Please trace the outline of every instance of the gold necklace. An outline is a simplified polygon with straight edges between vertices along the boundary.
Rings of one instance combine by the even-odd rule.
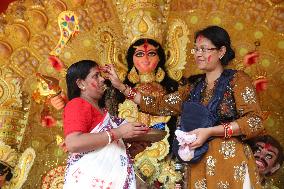
[[[140,83],[150,83],[154,81],[155,81],[155,76],[154,72],[150,72],[152,73],[139,73]]]

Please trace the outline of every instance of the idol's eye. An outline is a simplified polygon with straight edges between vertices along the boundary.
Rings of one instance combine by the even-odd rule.
[[[146,54],[142,51],[138,51],[136,52],[135,52],[134,56],[138,57],[142,57]]]
[[[154,51],[150,51],[150,53],[149,51],[147,55],[151,57],[153,57],[157,55],[158,54]]]

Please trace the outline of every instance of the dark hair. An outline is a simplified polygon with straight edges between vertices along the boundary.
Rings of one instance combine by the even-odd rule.
[[[197,32],[196,31],[194,40],[196,43],[196,41],[199,36],[203,36],[208,39],[219,49],[223,46],[227,47],[226,48],[226,51],[224,55],[221,59],[221,62],[223,66],[226,66],[231,60],[235,58],[235,53],[233,49],[231,47],[231,42],[230,37],[226,30],[218,26],[209,26]]]
[[[69,100],[73,100],[72,99],[80,96],[80,89],[76,83],[77,79],[81,79],[84,80],[90,72],[91,68],[98,66],[99,65],[95,62],[91,60],[82,60],[80,61],[75,63],[70,66],[67,71],[66,77],[67,91],[67,95]]]
[[[278,151],[278,156],[276,160],[276,162],[278,162],[281,166],[283,163],[284,158],[283,153],[283,149],[280,143],[276,139],[269,135],[265,135],[263,136],[259,136],[254,138],[249,141],[249,145],[250,145],[253,151],[255,151],[257,148],[256,143],[258,142],[262,142],[270,144],[274,147],[278,149],[279,153]]]
[[[141,38],[136,41],[129,47],[126,55],[126,59],[128,64],[128,74],[134,65],[133,58],[135,51],[135,46],[139,46],[143,44],[147,41],[147,42],[155,47],[159,47],[157,49],[157,53],[159,57],[159,61],[155,69],[155,74],[159,67],[161,67],[165,72],[165,69],[166,55],[164,50],[160,44],[154,40],[152,39],[145,38]],[[167,76],[167,74],[166,73],[165,77],[161,83],[162,86],[165,86],[166,91],[168,92],[172,92],[178,89],[178,83],[172,79]],[[125,83],[133,87],[134,85],[126,77]]]
[[[7,174],[5,178],[6,181],[10,181],[13,176],[11,168],[6,165],[4,165],[4,164],[0,162],[0,174],[1,176]]]

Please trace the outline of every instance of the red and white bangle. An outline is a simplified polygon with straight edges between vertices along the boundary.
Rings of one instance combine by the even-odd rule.
[[[228,138],[231,138],[233,134],[233,128],[231,124],[229,124],[229,128],[227,130],[227,134]]]
[[[133,88],[130,88],[128,95],[127,94],[127,99],[132,100],[134,99],[137,94],[137,89]]]
[[[110,132],[111,139],[112,141],[116,141],[117,139],[113,131],[112,130],[108,130],[109,134]]]
[[[222,124],[224,128],[224,138],[226,139],[231,138],[231,137],[233,134],[233,129],[231,124],[229,123],[224,123]]]

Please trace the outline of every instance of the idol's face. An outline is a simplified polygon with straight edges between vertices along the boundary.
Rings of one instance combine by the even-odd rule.
[[[157,47],[155,47],[152,45],[146,42],[146,43],[136,47],[133,57],[134,66],[136,67],[140,74],[141,73],[150,73],[154,71],[157,66],[159,62],[159,57],[157,53]]]

